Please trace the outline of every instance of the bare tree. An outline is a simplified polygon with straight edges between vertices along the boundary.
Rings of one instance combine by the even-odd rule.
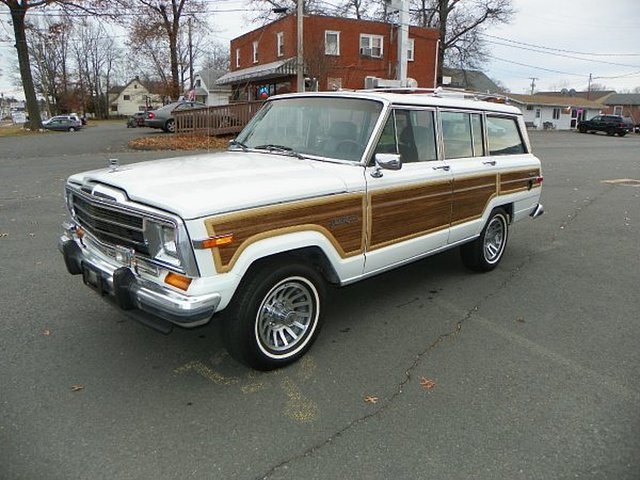
[[[25,27],[29,37],[29,49],[31,68],[35,91],[43,97],[48,111],[53,114],[69,112],[70,68],[68,54],[72,32],[72,25],[67,19],[52,16],[40,21],[27,22]]]
[[[74,43],[74,51],[76,60],[78,81],[77,90],[82,100],[82,112],[93,111],[98,118],[107,118],[109,114],[108,101],[108,93],[116,63],[122,60],[121,49],[117,46],[114,38],[108,34],[103,24],[94,21],[90,19],[86,19],[75,28],[78,41]]]
[[[171,97],[177,98],[181,90],[181,80],[184,76],[181,71],[181,66],[184,62],[180,57],[184,50],[185,24],[190,17],[194,24],[198,24],[202,15],[206,10],[206,3],[202,0],[114,0],[108,4],[100,3],[116,20],[129,28],[132,33],[131,43],[141,45],[141,41],[158,46],[167,45],[163,49],[168,55],[168,62],[160,58],[160,54],[154,54],[148,46],[142,47],[148,55],[152,55],[151,60],[157,67],[162,67],[165,72],[164,65],[168,63],[168,74],[162,73],[168,82],[168,92]],[[92,0],[97,3],[101,0]]]
[[[20,78],[25,96],[29,117],[28,126],[32,129],[39,129],[41,125],[40,105],[37,100],[35,90],[28,47],[28,41],[26,27],[26,16],[29,11],[36,9],[57,6],[65,10],[81,9],[79,10],[89,11],[86,5],[90,2],[83,0],[0,0],[0,5],[4,5],[9,9],[12,23],[20,73]],[[102,0],[95,0],[98,2],[104,1]]]
[[[480,35],[487,26],[498,23],[507,23],[513,16],[512,0],[446,0],[412,0],[411,12],[413,21],[420,26],[435,28],[439,30],[438,70],[437,79],[439,85],[442,81],[442,68],[445,64],[455,67],[473,67],[482,62],[486,54],[484,43]]]
[[[296,12],[297,0],[250,0],[250,5],[255,8],[250,16],[252,21],[259,24],[265,24],[288,15]],[[303,10],[305,14],[316,15],[337,15],[338,8],[326,3],[322,0],[303,0]]]
[[[202,52],[202,59],[201,65],[203,69],[210,69],[220,71],[225,71],[229,69],[230,60],[228,47],[221,44],[213,44],[208,47],[205,47]]]

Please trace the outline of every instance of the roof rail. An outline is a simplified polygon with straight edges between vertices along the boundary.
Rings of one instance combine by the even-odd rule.
[[[506,103],[510,100],[508,96],[502,94],[483,92],[471,91],[460,89],[446,88],[440,87],[435,88],[401,87],[366,89],[358,91],[385,93],[412,94],[426,94],[438,97],[442,97],[468,99],[472,99],[482,101],[487,101],[495,103]]]

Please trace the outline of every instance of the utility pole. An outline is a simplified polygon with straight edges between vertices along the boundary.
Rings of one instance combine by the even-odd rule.
[[[408,46],[408,31],[409,19],[408,2],[405,0],[390,0],[388,3],[389,13],[398,12],[399,22],[397,33],[397,57],[396,80],[400,81],[401,85],[405,86],[407,81],[407,70],[408,54],[407,50]]]
[[[193,90],[194,86],[193,49],[192,40],[192,19],[190,16],[188,19],[188,29],[189,63],[190,87],[189,91],[191,92]]]
[[[530,77],[528,78],[532,80],[531,85],[531,95],[534,95],[535,85],[536,80],[540,80],[539,79],[538,77]]]
[[[588,100],[590,100],[591,87],[592,81],[592,75],[590,72],[589,77],[588,86],[587,99]]]
[[[304,0],[297,0],[297,51],[296,62],[297,84],[297,92],[304,92],[304,67],[303,44],[303,37],[304,4]]]
[[[401,81],[403,86],[405,86],[407,81],[408,71],[407,62],[408,64],[408,54],[407,50],[408,46],[409,5],[406,0],[399,0],[399,17],[398,46],[398,64],[397,79]]]

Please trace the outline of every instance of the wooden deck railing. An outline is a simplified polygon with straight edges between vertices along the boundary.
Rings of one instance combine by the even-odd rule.
[[[174,111],[176,133],[181,134],[187,133],[202,134],[211,136],[226,135],[240,132],[251,119],[263,104],[265,102],[259,101],[254,102],[241,103],[218,106],[214,106],[204,107],[181,111]]]

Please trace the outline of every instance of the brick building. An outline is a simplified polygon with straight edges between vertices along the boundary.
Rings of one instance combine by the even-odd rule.
[[[391,80],[396,77],[398,27],[392,24],[362,20],[323,16],[304,16],[303,23],[304,74],[319,90],[356,89],[364,88],[367,75]],[[233,101],[255,100],[268,95],[296,91],[296,66],[297,36],[296,15],[290,15],[234,39],[230,43],[230,72],[218,79],[217,85],[231,85]],[[410,26],[409,31],[407,76],[416,80],[419,87],[433,88],[435,84],[438,34],[437,30]]]
[[[631,93],[629,94],[613,94],[609,96],[602,102],[605,107],[602,113],[618,115],[631,118],[634,125],[640,124],[640,93]]]

